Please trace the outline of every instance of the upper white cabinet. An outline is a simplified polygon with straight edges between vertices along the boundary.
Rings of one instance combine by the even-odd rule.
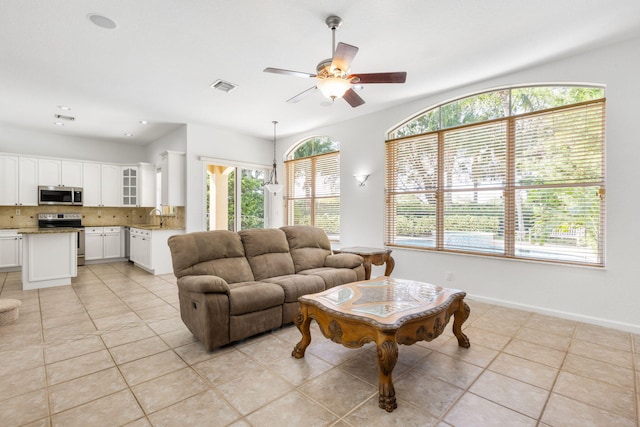
[[[148,163],[139,163],[138,165],[132,166],[123,166],[121,179],[122,189],[122,206],[136,206],[151,207],[155,206],[155,189],[156,187],[155,166]]]
[[[121,168],[122,196],[122,206],[139,206],[138,202],[139,200],[138,194],[139,176],[138,166],[126,166]]]
[[[161,205],[166,206],[185,206],[185,154],[179,152],[167,151],[162,153],[161,174],[162,178],[161,189]]]
[[[94,163],[85,162],[83,166],[83,178],[84,186],[83,188],[84,206],[106,207],[116,207],[120,206],[120,177],[121,169],[118,165]]]
[[[148,163],[140,163],[138,167],[139,169],[139,206],[148,207],[152,207],[156,206],[156,169],[155,165]]]
[[[83,187],[83,163],[81,162],[63,160],[49,159],[44,159],[40,158],[38,162],[38,185],[74,187]]]
[[[20,156],[0,155],[0,205],[8,206],[36,206],[38,202],[37,198],[38,172],[38,159]]]

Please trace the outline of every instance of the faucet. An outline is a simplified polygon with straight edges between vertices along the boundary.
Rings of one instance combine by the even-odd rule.
[[[149,216],[151,216],[155,214],[156,213],[158,213],[160,217],[160,227],[162,228],[163,225],[162,212],[159,208],[155,208],[150,211]]]

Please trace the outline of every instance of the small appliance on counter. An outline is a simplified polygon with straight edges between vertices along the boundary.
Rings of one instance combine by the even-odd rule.
[[[64,228],[62,227],[78,228],[77,245],[77,265],[85,265],[85,236],[84,227],[82,224],[82,215],[78,213],[40,213],[38,216],[38,228]]]

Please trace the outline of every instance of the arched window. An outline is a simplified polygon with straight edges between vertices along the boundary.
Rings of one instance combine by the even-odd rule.
[[[326,136],[318,136],[303,140],[291,150],[285,162],[287,177],[286,192],[285,196],[287,213],[287,225],[311,225],[324,229],[331,240],[339,241],[340,223],[340,162],[339,155],[340,143]]]
[[[392,130],[386,143],[385,212],[385,241],[387,245],[442,251],[457,252],[600,266],[604,266],[605,132],[605,93],[602,87],[552,86],[535,86],[502,89],[457,99],[424,111]]]

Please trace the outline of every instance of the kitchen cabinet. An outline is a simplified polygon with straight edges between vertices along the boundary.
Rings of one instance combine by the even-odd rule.
[[[0,206],[37,206],[38,202],[37,192],[38,180],[38,158],[33,158],[20,156],[0,155],[0,187]]]
[[[122,167],[121,183],[122,185],[122,206],[147,207],[155,207],[156,180],[155,173],[155,166],[148,163],[140,163],[135,166],[126,166]]]
[[[178,230],[156,229],[151,230],[131,227],[130,232],[130,260],[139,267],[155,275],[162,274],[168,274],[173,272],[171,256],[167,241],[171,235],[180,234],[184,233],[184,230]]]
[[[51,159],[46,159],[40,158],[38,162],[38,185],[49,186],[83,187],[83,162],[63,160]]]
[[[22,242],[22,236],[18,233],[17,229],[10,229],[8,230],[0,230],[0,268],[4,269],[7,268],[17,267],[21,266]]]
[[[95,163],[85,162],[83,166],[83,178],[84,186],[83,195],[84,199],[83,206],[104,207],[116,207],[120,206],[120,177],[121,171],[119,165]]]
[[[146,163],[141,163],[138,165],[139,173],[139,180],[138,187],[139,201],[138,205],[145,207],[156,207],[156,168],[154,164]]]
[[[118,258],[123,256],[121,248],[122,231],[122,227],[118,226],[110,226],[106,227],[85,227],[85,260],[96,260]]]
[[[138,194],[139,172],[137,167],[133,166],[126,166],[121,168],[122,197],[122,206],[138,206]]]
[[[167,151],[161,154],[162,159],[161,166],[161,205],[166,206],[184,206],[185,202],[185,154],[179,152]]]
[[[71,278],[77,276],[77,237],[78,233],[74,230],[67,230],[61,228],[54,232],[42,232],[37,229],[20,230],[23,237],[21,278],[23,290],[27,290],[67,285],[71,285]]]

